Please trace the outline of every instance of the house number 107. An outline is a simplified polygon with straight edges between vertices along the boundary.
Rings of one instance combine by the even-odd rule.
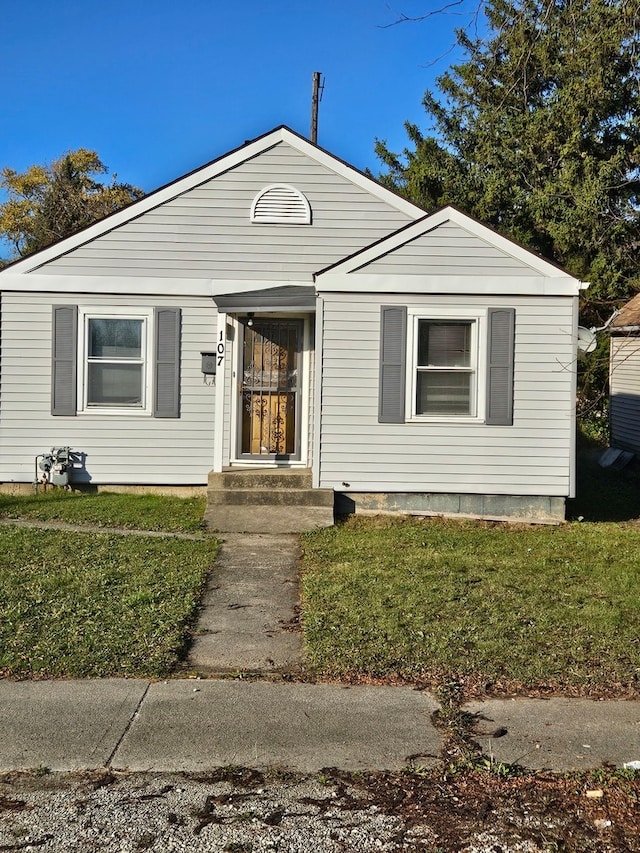
[[[223,362],[225,353],[224,332],[220,330],[219,335],[219,341],[216,348],[217,364],[219,366],[221,366]]]

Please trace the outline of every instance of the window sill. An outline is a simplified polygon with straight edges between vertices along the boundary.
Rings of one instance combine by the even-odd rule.
[[[132,417],[136,418],[143,417],[151,417],[152,413],[149,409],[129,408],[120,408],[112,407],[106,408],[93,407],[89,409],[78,410],[76,414],[80,417],[85,417],[98,416],[102,419],[106,416]]]
[[[439,423],[450,424],[462,423],[485,424],[484,418],[476,416],[464,415],[457,416],[453,415],[445,415],[423,416],[412,415],[406,418],[406,423],[425,424]]]

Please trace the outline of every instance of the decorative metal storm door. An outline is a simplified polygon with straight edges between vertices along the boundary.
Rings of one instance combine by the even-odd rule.
[[[254,457],[267,457],[284,459],[299,458],[299,413],[301,382],[301,348],[303,324],[301,320],[255,320],[244,327],[243,366],[241,389],[241,404],[242,454]]]

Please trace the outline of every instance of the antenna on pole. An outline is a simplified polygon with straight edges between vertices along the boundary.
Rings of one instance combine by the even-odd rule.
[[[317,144],[318,128],[318,110],[324,88],[324,79],[321,80],[321,72],[313,72],[312,91],[311,121],[310,132],[310,138],[313,144]]]

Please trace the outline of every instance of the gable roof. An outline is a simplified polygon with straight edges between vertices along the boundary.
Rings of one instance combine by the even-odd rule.
[[[6,271],[13,274],[28,273],[50,262],[165,203],[283,142],[305,155],[335,172],[402,213],[414,219],[423,215],[424,210],[393,192],[359,170],[306,139],[285,126],[280,126],[197,169],[153,191],[141,199],[38,252],[10,264],[0,272],[0,276]]]
[[[518,261],[539,276],[577,280],[560,267],[509,239],[452,206],[447,206],[437,211],[426,215],[344,259],[318,272],[316,276],[339,275],[364,271],[376,274],[374,264],[386,255],[390,255],[447,223],[454,223],[476,238],[505,256]]]

